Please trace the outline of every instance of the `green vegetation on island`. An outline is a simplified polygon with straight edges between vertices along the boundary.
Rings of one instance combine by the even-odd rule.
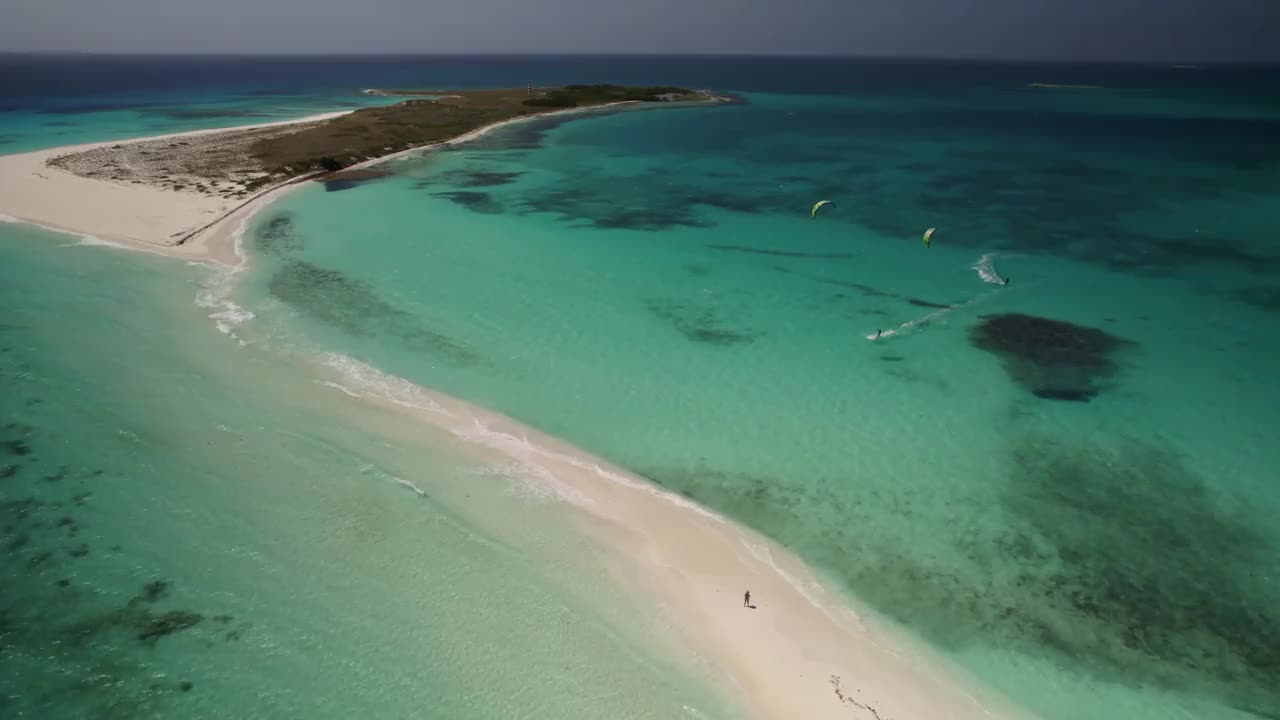
[[[523,101],[525,106],[562,108],[594,105],[613,102],[653,102],[695,100],[705,99],[707,97],[684,88],[667,86],[631,87],[602,84],[595,85],[569,85],[563,88],[550,90],[536,97],[531,97]]]
[[[252,182],[255,187],[271,185],[302,175],[341,170],[357,163],[409,149],[446,141],[494,123],[557,109],[584,108],[619,103],[687,102],[712,100],[712,96],[676,87],[632,87],[612,85],[572,85],[560,88],[442,91],[376,91],[380,94],[428,96],[384,107],[363,109],[295,132],[261,139],[250,148],[265,174]]]

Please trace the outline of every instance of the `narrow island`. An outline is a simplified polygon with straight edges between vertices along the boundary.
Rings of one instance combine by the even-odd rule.
[[[1034,88],[1057,89],[1103,89],[1103,86],[1098,85],[1086,84],[1052,83],[1038,82],[1027,83],[1027,87]]]
[[[242,219],[279,191],[301,182],[344,172],[353,179],[374,172],[365,168],[393,155],[472,138],[507,123],[544,115],[613,107],[713,104],[725,99],[711,93],[678,87],[595,84],[558,87],[469,90],[365,90],[364,94],[408,98],[396,104],[328,114],[292,121],[221,130],[207,130],[118,142],[93,143],[0,157],[0,214],[45,227],[94,237],[98,241],[157,251],[171,250],[210,235],[234,216]],[[178,253],[235,264],[235,249],[208,250],[207,243],[194,252]]]

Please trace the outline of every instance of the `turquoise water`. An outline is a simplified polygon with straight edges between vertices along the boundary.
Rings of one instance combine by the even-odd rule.
[[[1280,162],[1273,94],[1230,102],[1164,89],[1047,90],[999,83],[948,93],[872,93],[847,97],[750,94],[741,105],[526,123],[456,150],[394,162],[392,175],[355,186],[307,186],[259,217],[245,244],[255,261],[236,296],[257,318],[235,330],[245,341],[343,353],[392,373],[511,414],[765,531],[996,686],[1050,718],[1269,717],[1279,712],[1280,582],[1272,428],[1280,418],[1280,384],[1269,371],[1278,352],[1275,224]],[[807,214],[816,198],[835,201],[814,221]],[[927,250],[918,238],[931,225],[940,228]]]
[[[407,424],[301,375],[279,355],[228,341],[194,302],[211,280],[207,270],[149,257],[69,244],[69,237],[0,224],[0,278],[5,310],[0,320],[0,654],[0,716],[39,718],[418,717],[439,718],[724,718],[737,716],[699,670],[666,647],[648,609],[614,589],[606,569],[566,524],[559,504],[544,501],[513,469],[480,465]]]
[[[460,149],[393,163],[393,175],[343,189],[305,186],[258,217],[244,244],[254,263],[232,288],[240,313],[216,305],[227,279],[200,268],[68,244],[69,238],[0,224],[4,535],[0,715],[36,717],[347,717],[357,712],[438,717],[735,717],[701,672],[654,640],[649,613],[618,593],[561,516],[508,468],[479,467],[465,448],[423,437],[298,371],[298,352],[347,368],[344,356],[518,417],[775,536],[852,592],[1046,718],[1248,718],[1280,715],[1277,452],[1269,441],[1280,410],[1276,221],[1280,221],[1280,85],[1269,68],[1165,69],[724,58],[500,59],[228,60],[75,60],[71,69],[1,74],[0,152],[296,116],[364,102],[357,88],[601,81],[683,83],[748,93],[733,107],[637,112],[515,126]],[[1103,85],[1098,89],[1028,89],[1029,81]],[[807,208],[822,198],[835,202],[813,221]],[[918,237],[939,227],[929,250]]]

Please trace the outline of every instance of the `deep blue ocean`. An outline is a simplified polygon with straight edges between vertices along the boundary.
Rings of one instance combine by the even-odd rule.
[[[846,590],[1047,719],[1280,718],[1280,453],[1271,437],[1280,421],[1280,240],[1280,67],[1108,65],[763,57],[66,57],[0,55],[0,152],[279,119],[391,101],[361,94],[364,88],[468,88],[579,83],[674,84],[729,93],[735,104],[530,121],[461,147],[394,162],[388,176],[360,183],[306,186],[260,214],[245,241],[252,263],[225,298],[242,311],[232,334],[250,349],[279,348],[387,373],[503,412],[627,468],[780,540]],[[117,255],[102,268],[84,258],[103,249],[51,250],[13,224],[1,226],[6,380],[88,407],[79,413],[34,412],[18,391],[0,397],[12,433],[68,434],[106,407],[125,407],[151,376],[141,348],[164,355],[148,326],[178,327],[180,316],[155,316],[137,297],[196,295],[202,281],[157,280]],[[157,443],[111,461],[134,493],[190,461],[204,478],[232,472],[235,458]],[[8,606],[42,603],[53,576],[36,562],[39,534],[5,554]],[[236,394],[170,357],[159,375],[211,409]],[[48,486],[29,473],[0,483],[17,533]],[[118,336],[136,341],[119,384],[92,363],[52,363],[59,352],[107,354]],[[57,620],[42,616],[41,632],[9,631],[29,661],[59,637]],[[128,417],[142,428],[182,409],[158,396]],[[83,447],[32,443],[53,469]],[[465,681],[433,666],[442,696]],[[148,714],[171,709],[171,692],[145,699]],[[205,322],[200,341],[238,347]],[[242,605],[286,627],[280,607]],[[34,329],[60,318],[75,318],[65,334]],[[310,473],[305,442],[286,455]],[[272,445],[260,444],[245,456],[272,463]],[[508,716],[487,705],[456,716]],[[67,378],[84,375],[80,392],[68,399]],[[815,220],[808,210],[817,199],[834,200]],[[919,239],[926,227],[939,228],[929,249]],[[218,658],[189,671],[217,674]],[[68,618],[86,606],[57,605]]]

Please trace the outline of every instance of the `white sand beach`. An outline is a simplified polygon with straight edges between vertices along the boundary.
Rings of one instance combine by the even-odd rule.
[[[166,140],[199,138],[210,140],[248,130],[313,123],[345,115],[351,110],[313,115],[286,121],[50,148],[26,153],[0,156],[0,215],[45,228],[91,238],[98,243],[195,260],[236,266],[241,260],[235,241],[236,232],[255,213],[301,182],[293,180],[258,191],[245,199],[188,189],[174,189],[141,182],[122,182],[86,177],[49,164],[64,156],[101,149]],[[348,170],[365,168],[442,145],[468,142],[506,125],[549,115],[600,111],[629,103],[612,103],[606,105],[539,112],[490,124],[446,141],[424,145],[352,165]]]
[[[886,623],[849,605],[848,600],[780,545],[627,472],[506,417],[429,390],[413,388],[413,401],[387,393],[388,378],[375,370],[336,363],[319,369],[343,385],[353,402],[375,402],[394,412],[401,432],[448,433],[486,460],[516,461],[562,497],[621,582],[637,594],[646,594],[669,631],[673,645],[712,668],[754,718],[783,720],[918,720],[1028,717]],[[115,143],[98,143],[0,157],[0,213],[23,221],[140,250],[230,265],[240,264],[239,236],[250,216],[294,185],[273,188],[247,200],[86,178],[46,165],[53,157]],[[463,142],[530,115],[481,128],[449,142]],[[743,593],[749,589],[755,608],[743,607]],[[165,137],[188,137],[223,131],[200,131]],[[332,113],[294,121],[305,122],[339,115]]]
[[[49,161],[62,156],[113,146],[167,139],[205,137],[230,132],[319,121],[343,115],[348,111],[319,114],[287,121],[259,124],[228,129],[202,130],[121,141],[111,141],[54,148],[0,157],[0,213],[25,222],[134,249],[198,259],[234,262],[234,252],[205,243],[177,245],[185,236],[226,215],[243,202],[193,190],[172,190],[139,183],[122,183],[89,178],[49,165]]]
[[[958,668],[874,613],[859,608],[780,544],[650,482],[510,418],[441,393],[418,387],[342,356],[332,356],[322,370],[339,372],[333,383],[355,402],[370,401],[414,420],[387,432],[444,431],[461,440],[461,450],[497,467],[518,463],[531,478],[560,499],[625,589],[651,604],[668,633],[668,645],[709,668],[752,717],[764,720],[1016,720],[1029,720],[1034,716],[981,685]],[[744,592],[750,590],[752,607],[744,607]]]

